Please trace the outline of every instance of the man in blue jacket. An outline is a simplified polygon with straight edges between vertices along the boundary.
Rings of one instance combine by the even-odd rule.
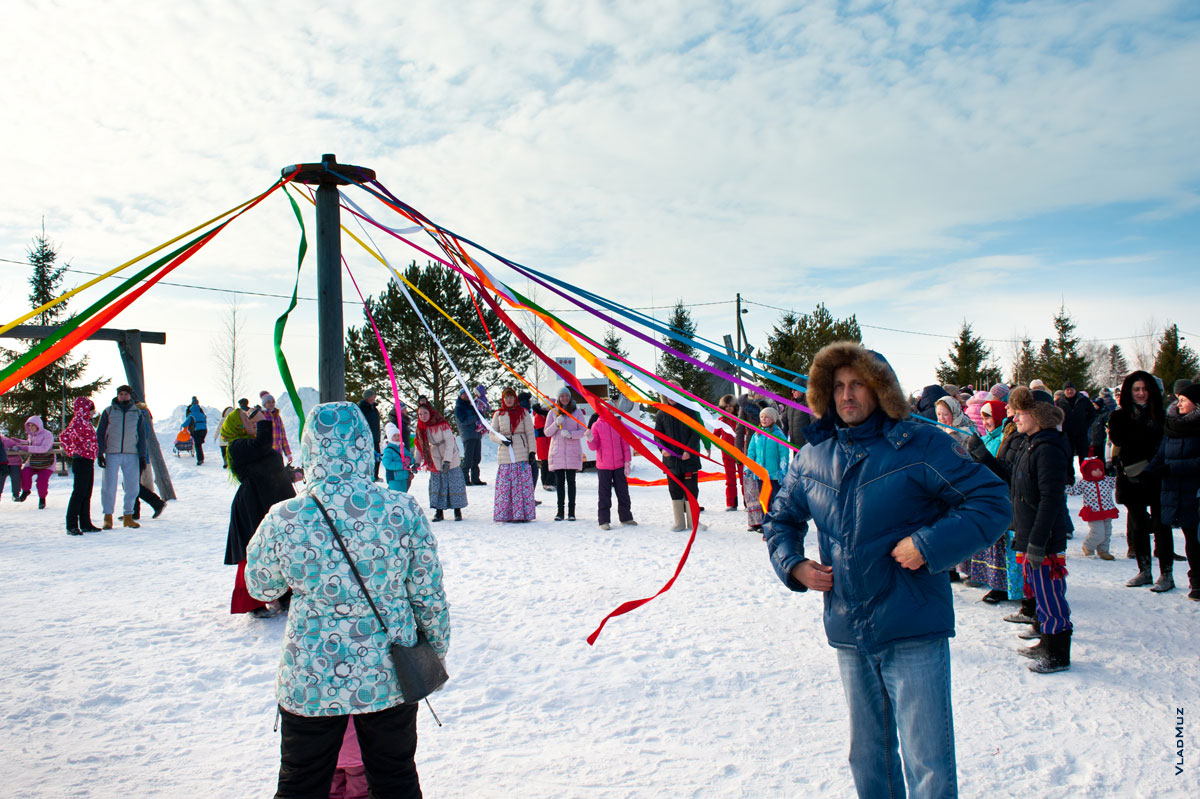
[[[859,797],[905,796],[920,797],[957,797],[948,638],[954,635],[953,601],[947,571],[972,553],[993,544],[1005,531],[1012,513],[1006,486],[987,469],[976,464],[958,442],[935,427],[908,420],[909,408],[894,372],[881,356],[851,341],[826,346],[815,356],[808,380],[808,402],[819,420],[803,430],[808,444],[795,456],[763,526],[772,564],[780,579],[793,591],[824,591],[824,623],[829,642],[836,650],[850,717],[850,766]],[[804,549],[810,521],[816,527],[817,553]]]

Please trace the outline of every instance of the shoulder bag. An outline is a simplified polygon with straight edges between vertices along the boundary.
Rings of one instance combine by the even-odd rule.
[[[417,644],[410,647],[396,641],[390,641],[389,648],[404,701],[408,703],[418,702],[440,688],[449,678],[441,660],[432,647],[424,633],[417,627]],[[370,606],[386,635],[388,629],[350,555],[342,538],[323,504],[314,496],[309,494],[323,515]]]

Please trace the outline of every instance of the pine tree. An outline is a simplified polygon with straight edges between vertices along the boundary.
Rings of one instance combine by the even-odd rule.
[[[785,370],[807,375],[814,356],[824,346],[839,341],[862,342],[861,330],[853,314],[847,319],[835,319],[823,303],[819,303],[811,313],[798,316],[790,312],[784,313],[769,335],[765,357],[771,366],[766,367],[768,371],[782,378],[795,382],[796,377]],[[788,397],[788,387],[775,381],[769,381],[772,389]]]
[[[1180,341],[1177,325],[1168,323],[1160,339],[1152,373],[1164,381],[1165,393],[1171,393],[1176,380],[1181,379],[1193,380],[1200,371],[1200,359],[1192,349]]]
[[[1037,377],[1040,366],[1038,354],[1034,351],[1031,340],[1027,337],[1022,339],[1013,368],[1011,382],[1013,387],[1024,385],[1027,386],[1029,382]]]
[[[984,390],[1001,380],[1001,369],[993,363],[984,364],[993,360],[992,350],[980,338],[971,334],[971,325],[964,320],[959,337],[951,346],[949,354],[950,362],[939,361],[939,367],[936,371],[937,381],[942,384],[950,383],[962,387],[972,385],[979,389]]]
[[[1056,333],[1056,339],[1045,339],[1042,350],[1039,376],[1052,391],[1061,388],[1066,381],[1071,380],[1079,389],[1091,388],[1089,375],[1091,364],[1078,338],[1074,336],[1075,325],[1063,306],[1055,316],[1053,322]]]
[[[486,333],[461,279],[443,266],[431,263],[421,268],[414,260],[404,271],[404,276],[463,326],[486,350],[413,291],[412,295],[425,319],[470,386],[482,384],[488,387],[516,382],[501,361],[522,374],[533,355],[482,301],[478,300],[488,329]],[[379,296],[366,300],[387,348],[402,399],[413,401],[418,395],[427,394],[434,409],[447,410],[461,389],[449,362],[423,325],[394,279]],[[345,343],[347,396],[357,398],[367,387],[374,388],[382,397],[389,398],[391,391],[385,364],[373,329],[364,310],[364,325],[348,330]],[[493,341],[500,360],[490,351]]]
[[[612,360],[619,358],[628,358],[629,353],[622,347],[622,340],[614,327],[610,325],[602,341],[603,347],[610,352],[612,356],[602,353],[602,357]],[[628,376],[624,370],[609,366],[622,380],[628,380]],[[609,388],[609,398],[617,396],[620,392],[610,381]]]
[[[0,426],[8,430],[10,435],[24,437],[23,423],[31,415],[39,415],[48,429],[57,433],[72,416],[74,398],[80,396],[90,397],[112,381],[105,378],[85,383],[76,383],[87,369],[88,357],[74,358],[67,355],[51,363],[0,396]],[[43,227],[41,235],[35,237],[32,245],[27,251],[27,259],[33,270],[28,281],[30,287],[29,300],[32,308],[38,308],[60,295],[59,285],[69,264],[57,265],[58,251],[47,238]],[[64,302],[40,312],[36,318],[38,325],[55,326],[64,320],[68,302]],[[23,352],[0,348],[0,353],[8,364],[21,357]],[[39,342],[30,340],[26,352]]]
[[[708,395],[708,372],[669,353],[664,353],[659,360],[658,375],[663,379],[695,395],[705,399],[711,399]],[[692,339],[696,332],[696,326],[686,305],[681,298],[674,307],[667,323],[675,332],[687,339]],[[697,349],[686,341],[682,342],[670,337],[664,337],[664,343],[668,346],[684,355],[695,358]]]

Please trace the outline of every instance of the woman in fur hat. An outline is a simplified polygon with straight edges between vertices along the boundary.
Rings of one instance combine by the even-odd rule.
[[[1176,401],[1167,409],[1164,427],[1164,435],[1158,451],[1145,470],[1161,479],[1160,503],[1163,523],[1167,528],[1180,527],[1183,531],[1188,563],[1189,599],[1200,601],[1200,542],[1197,537],[1200,520],[1200,503],[1196,494],[1200,489],[1200,385],[1189,383],[1178,392]],[[1174,583],[1172,574],[1168,571],[1152,589],[1156,591],[1170,590]],[[1161,562],[1163,569],[1169,569],[1171,565]]]
[[[1070,643],[1073,627],[1066,598],[1065,550],[1068,533],[1072,526],[1067,510],[1065,495],[1067,470],[1072,468],[1069,444],[1057,428],[1065,416],[1047,392],[1018,387],[1009,395],[1017,429],[1027,437],[1028,445],[1016,462],[1011,483],[1014,536],[1013,546],[1024,565],[1026,592],[1034,597],[1041,640],[1035,647],[1017,649],[1020,654],[1036,660],[1029,668],[1036,673],[1051,673],[1068,669],[1070,664]]]
[[[1113,460],[1117,473],[1116,500],[1127,508],[1127,534],[1138,563],[1138,573],[1125,584],[1129,587],[1149,585],[1153,580],[1151,570],[1151,534],[1160,563],[1160,575],[1170,575],[1173,569],[1174,553],[1173,538],[1170,528],[1163,525],[1161,518],[1161,480],[1158,474],[1143,475],[1142,471],[1157,452],[1162,438],[1165,419],[1161,390],[1156,379],[1146,371],[1136,370],[1126,377],[1121,388],[1118,408],[1110,415],[1108,424]]]

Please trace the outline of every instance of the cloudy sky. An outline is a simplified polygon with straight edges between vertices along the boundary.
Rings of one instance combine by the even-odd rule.
[[[1048,337],[1052,314],[1064,304],[1085,336],[1136,351],[1151,322],[1176,322],[1200,344],[1195,278],[1200,236],[1200,8],[1190,0],[1080,3],[898,2],[382,2],[67,2],[9,0],[0,39],[7,190],[0,195],[0,319],[27,311],[25,251],[42,226],[74,268],[64,288],[127,260],[267,188],[285,165],[336,153],[340,161],[371,166],[393,192],[437,221],[516,260],[640,308],[689,302],[702,335],[716,340],[733,331],[735,294],[749,301],[745,322],[752,343],[762,345],[784,307],[806,312],[822,301],[838,316],[858,315],[867,343],[890,356],[907,390],[926,384],[964,319],[992,343],[1006,368],[1015,336]],[[271,197],[166,280],[219,290],[159,285],[116,319],[115,326],[167,331],[168,347],[146,347],[151,405],[173,406],[198,393],[206,404],[225,404],[210,353],[232,289],[288,295],[294,275],[297,229],[283,197]],[[243,294],[254,376],[247,389],[280,391],[269,334],[285,300]],[[284,343],[299,385],[315,385],[315,302],[301,303]],[[363,288],[377,293],[387,280],[380,266],[346,246]],[[114,346],[88,344],[95,372],[121,377]],[[300,294],[313,297],[315,261],[308,262]],[[414,255],[388,244],[387,257],[404,264]]]

